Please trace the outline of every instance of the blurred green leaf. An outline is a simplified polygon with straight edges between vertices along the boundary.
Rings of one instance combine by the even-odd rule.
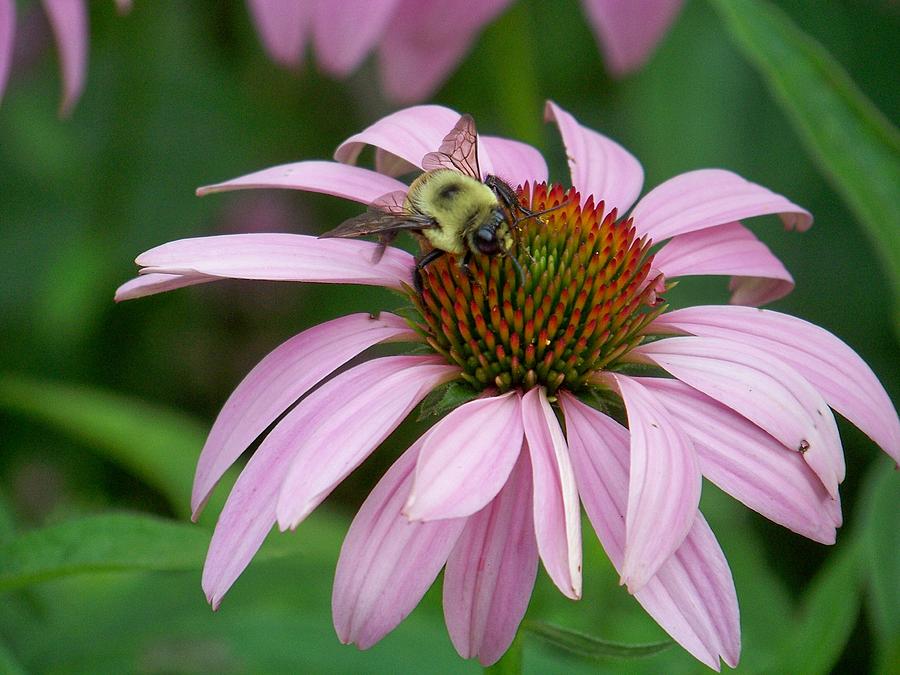
[[[35,380],[8,374],[0,376],[0,408],[26,416],[56,428],[131,471],[163,494],[177,514],[188,515],[194,466],[205,437],[204,426],[184,415],[136,399],[83,386]]]
[[[785,644],[781,660],[776,670],[794,675],[816,675],[830,673],[851,635],[857,619],[861,602],[861,574],[860,570],[862,547],[858,539],[843,542],[815,577],[802,599],[800,616]]]
[[[146,515],[117,513],[85,517],[30,531],[0,546],[0,591],[21,587],[55,578],[77,574],[113,571],[172,571],[201,569],[212,532],[205,527],[163,519]],[[295,533],[280,533],[270,537],[254,558],[264,560],[300,553],[329,569],[334,563],[334,550],[340,542],[346,526],[342,519],[323,511],[310,518]]]
[[[534,621],[529,621],[523,625],[524,630],[558,649],[577,656],[588,659],[599,659],[609,657],[624,659],[640,658],[654,655],[670,647],[673,643],[669,641],[634,645],[605,641],[582,632],[546,623]]]
[[[522,632],[519,631],[506,652],[496,663],[484,669],[485,675],[520,675],[523,671],[523,661]]]
[[[464,382],[454,381],[433,390],[426,396],[420,407],[418,421],[425,420],[432,417],[440,416],[449,412],[461,405],[478,397],[480,393]]]
[[[12,539],[15,533],[15,524],[13,515],[10,511],[4,492],[0,489],[0,545]]]
[[[0,642],[0,671],[6,675],[26,675],[27,671],[22,666],[15,657],[9,650],[6,645]]]
[[[824,47],[802,31],[778,8],[763,0],[713,0],[737,45],[762,74],[771,90],[799,131],[813,157],[868,231],[876,250],[886,264],[896,296],[900,298],[900,134],[856,86],[849,76]]]

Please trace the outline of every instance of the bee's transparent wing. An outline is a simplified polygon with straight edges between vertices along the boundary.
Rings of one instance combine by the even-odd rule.
[[[404,205],[406,195],[405,191],[395,191],[378,198],[371,204],[366,212],[345,221],[335,228],[318,236],[322,238],[351,238],[375,234],[388,235],[405,230],[418,230],[434,228],[438,225],[434,218],[421,214],[410,212]]]
[[[477,143],[477,134],[474,120],[470,114],[464,114],[450,132],[445,137],[438,151],[426,154],[422,160],[423,169],[427,171],[443,168],[453,169],[478,180],[482,180],[478,158]]]

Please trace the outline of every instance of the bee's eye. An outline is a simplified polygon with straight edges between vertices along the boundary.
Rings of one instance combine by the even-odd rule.
[[[492,255],[499,253],[500,249],[499,242],[496,235],[495,229],[488,227],[481,227],[475,232],[474,242],[476,247],[481,254]]]

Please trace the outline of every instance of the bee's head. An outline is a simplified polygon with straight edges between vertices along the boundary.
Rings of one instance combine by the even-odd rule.
[[[497,255],[506,249],[504,248],[507,230],[504,213],[501,208],[498,206],[493,208],[486,219],[482,218],[476,226],[469,230],[469,244],[471,249],[485,255]]]

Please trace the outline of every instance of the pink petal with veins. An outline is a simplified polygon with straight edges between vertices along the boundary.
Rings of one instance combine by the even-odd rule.
[[[644,176],[642,167],[636,158],[619,144],[591,129],[582,125],[570,114],[552,101],[548,101],[545,108],[545,121],[555,121],[558,126],[567,155],[571,174],[572,184],[580,193],[583,201],[593,195],[595,204],[603,199],[607,212],[616,207],[621,218],[640,194]]]
[[[811,384],[795,370],[770,352],[731,340],[701,337],[674,337],[642,345],[631,352],[630,356],[646,357],[679,379],[739,413],[769,433],[786,446],[786,451],[800,452],[833,498],[837,498],[838,486],[846,474],[843,453],[834,418],[826,402]]]
[[[282,66],[290,67],[299,65],[302,61],[307,31],[311,18],[311,3],[303,0],[248,0],[248,8],[265,49],[271,59]]]
[[[527,452],[522,452],[506,485],[489,505],[469,519],[447,562],[443,588],[443,604],[446,623],[455,648],[463,658],[477,658],[485,667],[499,660],[512,642],[527,608],[536,577],[538,557],[532,514],[532,480]]]
[[[770,214],[779,214],[787,228],[804,231],[812,225],[812,217],[806,210],[792,203],[784,197],[728,171],[719,169],[703,169],[682,174],[664,182],[645,195],[637,204],[631,214],[638,234],[659,242],[674,236],[730,223],[742,219]]]
[[[740,629],[738,603],[731,574],[721,549],[701,514],[697,512],[692,527],[681,546],[635,596],[644,609],[681,645],[703,663],[718,671],[720,655],[729,666],[736,667],[740,653]],[[622,572],[626,537],[625,524],[629,479],[629,431],[612,419],[582,403],[568,393],[561,392],[560,400],[565,416],[569,446],[580,493],[588,516],[609,558],[618,571]]]
[[[652,392],[693,442],[703,475],[751,509],[797,533],[824,544],[834,544],[836,527],[842,523],[840,502],[831,498],[816,476],[797,453],[786,452],[784,446],[774,438],[738,413],[678,380],[665,378],[638,378],[639,382]]]
[[[403,283],[410,284],[414,262],[411,255],[400,249],[388,247],[377,265],[371,262],[379,245],[368,241],[337,239],[320,239],[306,235],[279,233],[253,233],[238,235],[224,235],[177,240],[151,249],[137,257],[136,262],[143,267],[141,274],[158,273],[173,275],[206,275],[219,277],[279,281],[301,281],[325,283],[354,283],[400,289]]]
[[[513,391],[501,396],[481,398],[461,405],[446,416],[431,429],[419,455],[414,481],[403,513],[412,521],[441,519],[468,516],[484,508],[498,493],[506,482],[522,447],[523,434],[519,392]]]
[[[582,554],[579,499],[564,436],[543,388],[537,387],[528,391],[522,399],[522,414],[526,440],[531,460],[534,490],[534,512],[535,532],[541,559],[549,575],[561,592],[571,599],[580,599],[582,588]]]
[[[733,275],[730,284],[732,304],[759,305],[774,301],[790,293],[794,286],[793,278],[778,258],[751,232],[738,222],[734,222],[676,236],[669,241],[655,254],[653,264],[669,278],[702,275]]]
[[[278,347],[257,364],[230,395],[213,425],[199,458],[194,481],[191,505],[195,520],[215,485],[229,467],[285,410],[329,374],[374,344],[399,338],[416,339],[416,335],[401,317],[382,312],[377,319],[361,313],[338,318],[315,326],[295,336]]]
[[[548,171],[546,163],[541,153],[532,146],[518,141],[497,137],[480,135],[480,141],[483,147],[489,152],[493,167],[493,173],[510,184],[514,188],[527,182],[532,186],[536,183],[546,182],[548,178]]]
[[[60,116],[65,117],[70,115],[83,90],[87,72],[88,48],[88,27],[87,10],[84,0],[43,0],[43,5],[55,37],[59,54],[63,88]]]
[[[718,337],[753,346],[776,355],[811,383],[824,397],[827,403],[864,432],[898,463],[900,463],[900,421],[887,393],[869,366],[847,345],[825,329],[798,318],[772,311],[737,307],[697,306],[664,314],[654,322],[653,327],[680,331],[706,337]]]
[[[119,287],[115,292],[114,301],[119,302],[144,297],[188,286],[221,280],[220,277],[202,275],[198,274],[189,275],[169,274],[145,274],[130,280]]]
[[[199,188],[196,193],[200,196],[218,192],[247,189],[293,189],[327,194],[367,204],[390,192],[401,191],[405,192],[408,186],[395,179],[364,168],[349,166],[331,161],[304,161],[269,168],[249,174],[221,183]]]
[[[415,406],[434,388],[458,376],[460,370],[435,356],[409,356],[378,359],[383,365],[352,386],[335,379],[325,384],[284,417],[263,443],[284,444],[299,448],[283,481],[277,503],[277,517],[281,529],[294,528],[397,427]]]
[[[608,70],[619,77],[640,68],[649,58],[677,15],[682,5],[682,0],[582,0],[582,4],[604,54]]]
[[[630,463],[626,526],[626,540],[621,576],[631,593],[638,591],[656,574],[660,567],[681,545],[692,526],[698,509],[701,489],[701,473],[693,446],[689,438],[652,393],[633,378],[620,375],[610,375],[620,392],[626,408],[630,433]]]
[[[465,518],[427,522],[411,522],[399,512],[409,493],[418,454],[426,434],[399,458],[371,492],[354,519],[343,543],[335,574],[332,601],[333,620],[338,637],[345,644],[355,643],[362,649],[368,649],[394,628],[410,613],[433,582],[454,546],[466,522]]]

